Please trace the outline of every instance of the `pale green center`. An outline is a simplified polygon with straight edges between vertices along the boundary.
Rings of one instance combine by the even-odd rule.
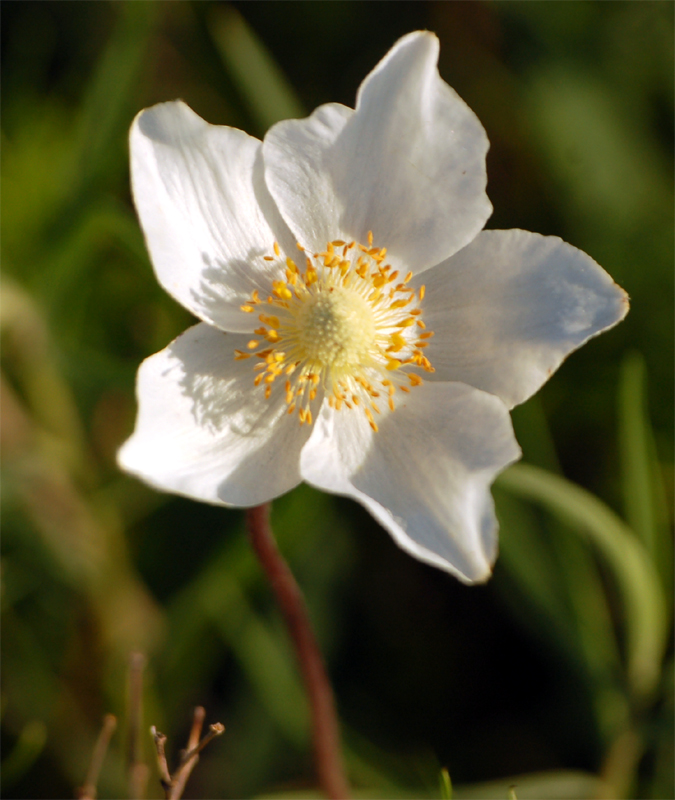
[[[318,292],[301,306],[296,322],[298,343],[308,360],[328,368],[342,368],[355,365],[364,365],[368,363],[374,346],[377,331],[372,306],[363,296],[352,290],[338,286],[331,286],[325,291]]]

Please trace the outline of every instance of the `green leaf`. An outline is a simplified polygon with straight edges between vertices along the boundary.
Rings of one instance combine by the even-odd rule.
[[[662,477],[657,459],[654,438],[647,414],[646,371],[644,360],[640,353],[632,352],[627,355],[622,363],[619,396],[619,436],[625,512],[628,523],[642,540],[656,567],[668,596],[672,590],[672,543],[668,524]]]
[[[82,187],[108,169],[117,167],[126,152],[126,134],[136,109],[134,103],[135,92],[142,81],[142,72],[149,52],[148,41],[162,8],[162,3],[145,3],[127,2],[115,5],[118,18],[114,31],[98,62],[81,104],[78,128],[78,143]]]
[[[519,464],[512,467],[499,477],[497,484],[516,495],[541,504],[556,516],[569,523],[592,542],[611,571],[621,595],[625,621],[628,680],[633,692],[638,698],[648,695],[654,690],[659,678],[661,663],[667,642],[668,630],[665,599],[659,578],[645,548],[629,527],[610,509],[592,494],[563,478],[527,464]]]
[[[47,730],[44,722],[37,720],[28,723],[22,728],[17,741],[12,750],[2,762],[2,770],[3,786],[5,790],[15,783],[32,767],[44,748],[47,737]]]
[[[500,562],[505,568],[498,585],[502,588],[505,601],[525,627],[532,628],[536,637],[547,639],[576,670],[587,685],[601,738],[609,742],[625,726],[629,711],[625,695],[617,679],[622,675],[622,668],[616,636],[603,584],[589,543],[580,539],[557,519],[542,519],[539,511],[520,498],[498,485],[493,489],[500,526]],[[594,614],[588,614],[589,607],[594,609]]]
[[[441,795],[442,800],[452,800],[452,785],[449,773],[447,768],[442,768],[440,772],[440,778],[439,776]]]
[[[210,33],[226,67],[262,133],[275,123],[284,119],[305,117],[306,113],[293,88],[265,46],[239,13],[232,7],[213,5],[210,17]]]
[[[569,800],[588,800],[588,798],[612,796],[606,793],[609,787],[596,776],[586,772],[567,770],[562,770],[507,777],[501,780],[455,787],[455,800],[503,800],[517,795],[518,800],[558,800],[563,797]]]

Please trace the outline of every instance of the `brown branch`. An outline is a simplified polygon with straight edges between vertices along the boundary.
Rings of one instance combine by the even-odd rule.
[[[169,771],[165,753],[165,745],[167,737],[163,734],[156,730],[155,726],[152,726],[150,730],[155,744],[157,756],[157,761],[160,778],[160,782],[164,790],[167,798],[172,784],[172,779]]]
[[[248,510],[246,518],[249,535],[253,548],[271,584],[287,624],[297,655],[311,708],[315,761],[319,781],[326,795],[333,800],[344,800],[350,796],[350,789],[343,769],[339,739],[339,732],[332,689],[326,671],[322,657],[315,639],[304,600],[298,585],[276,544],[269,521],[269,503]]]
[[[166,736],[152,727],[151,732],[156,747],[158,767],[160,775],[160,781],[165,793],[166,800],[177,800],[181,797],[188,779],[199,759],[199,754],[210,741],[224,732],[225,728],[220,722],[211,725],[207,734],[200,740],[200,736],[205,716],[205,711],[203,707],[196,707],[194,713],[193,722],[186,750],[182,752],[179,765],[172,777],[169,770],[165,752]]]
[[[117,721],[115,716],[111,714],[107,714],[104,718],[102,728],[95,744],[84,786],[78,790],[78,796],[79,800],[96,800],[97,794],[97,783],[110,740],[117,726]]]

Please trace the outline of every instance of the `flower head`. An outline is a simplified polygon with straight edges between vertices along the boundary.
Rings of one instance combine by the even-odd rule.
[[[520,456],[507,411],[536,392],[570,352],[625,316],[627,296],[590,257],[558,239],[520,231],[481,231],[492,210],[485,193],[487,138],[479,120],[437,73],[438,41],[430,32],[415,32],[400,40],[360,86],[355,111],[337,104],[322,105],[307,119],[278,122],[261,142],[236,129],[209,125],[181,102],[164,103],[139,113],[131,129],[132,191],[156,275],[163,287],[202,321],[140,366],[137,387],[139,411],[136,429],[119,453],[120,465],[157,488],[224,505],[251,506],[270,500],[302,482],[360,501],[409,553],[470,583],[488,578],[497,552],[497,526],[489,488],[497,473]]]

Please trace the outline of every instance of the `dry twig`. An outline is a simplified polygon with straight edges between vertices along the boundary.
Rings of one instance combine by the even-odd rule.
[[[97,794],[97,783],[110,740],[116,728],[117,722],[116,717],[111,714],[107,714],[104,718],[102,728],[97,739],[92,755],[84,786],[78,790],[78,796],[79,800],[96,800]]]
[[[188,779],[199,759],[199,754],[210,741],[224,732],[225,728],[220,722],[210,725],[208,733],[200,739],[203,724],[205,716],[205,711],[203,707],[196,707],[194,713],[193,722],[186,749],[182,751],[179,764],[173,775],[171,775],[165,753],[166,736],[158,731],[152,726],[151,731],[156,748],[160,782],[164,790],[166,800],[177,800],[181,797]]]

